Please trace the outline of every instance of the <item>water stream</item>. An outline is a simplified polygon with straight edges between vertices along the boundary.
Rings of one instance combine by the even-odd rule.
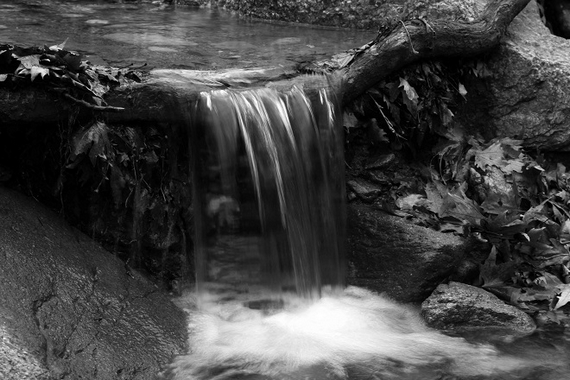
[[[190,353],[175,360],[170,375],[175,380],[202,380],[259,379],[268,380],[381,379],[385,380],[458,379],[502,380],[507,379],[549,380],[570,379],[569,338],[567,333],[547,336],[543,330],[523,339],[497,333],[486,334],[485,328],[465,337],[452,337],[426,327],[416,310],[360,288],[344,288],[344,179],[340,111],[333,88],[323,80],[324,88],[307,93],[297,88],[281,92],[271,89],[225,90],[202,93],[194,111],[192,150],[195,154],[194,166],[197,279],[196,293],[183,299],[190,314]]]
[[[211,293],[213,285],[220,291],[242,294],[263,291],[272,293],[258,299],[250,298],[249,303],[272,299],[275,294],[291,293],[309,299],[317,299],[323,287],[343,288],[346,264],[343,258],[345,237],[344,192],[344,161],[342,128],[339,105],[333,93],[325,87],[315,92],[312,99],[300,89],[295,87],[286,93],[268,89],[236,91],[220,90],[202,94],[196,106],[191,151],[195,153],[194,178],[194,203],[196,239],[195,248],[198,293]],[[281,302],[279,297],[271,302]]]
[[[359,46],[373,38],[374,33],[331,29],[318,29],[301,26],[271,24],[240,19],[227,13],[215,10],[183,7],[161,9],[152,4],[112,3],[106,1],[64,0],[0,0],[0,42],[24,46],[60,44],[68,38],[65,48],[81,52],[91,63],[121,67],[131,64],[138,66],[146,64],[148,68],[178,68],[208,70],[234,68],[288,66],[300,61],[328,57],[341,51]]]
[[[192,142],[195,162],[197,291],[177,301],[189,312],[191,352],[176,359],[169,375],[177,379],[246,379],[253,380],[395,379],[414,380],[459,379],[570,380],[570,334],[562,329],[557,331],[541,329],[528,338],[508,339],[480,332],[468,337],[451,337],[425,327],[416,310],[358,288],[344,288],[344,195],[342,141],[338,104],[325,79],[323,87],[308,94],[297,88],[282,93],[271,89],[203,92],[194,111]],[[116,4],[100,1],[0,0],[0,42],[24,45],[58,44],[68,39],[66,48],[79,51],[95,64],[126,66],[131,64],[162,68],[214,69],[288,65],[307,59],[323,58],[371,40],[375,33],[321,29],[246,21],[215,10],[181,8],[160,10],[153,5]]]

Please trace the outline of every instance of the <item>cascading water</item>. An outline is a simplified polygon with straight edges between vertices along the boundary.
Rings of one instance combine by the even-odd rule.
[[[258,302],[276,306],[289,292],[307,298],[317,298],[323,286],[342,289],[345,277],[343,256],[345,236],[343,153],[342,125],[339,125],[338,104],[329,91],[322,89],[311,99],[299,88],[284,92],[268,89],[237,91],[222,90],[202,94],[197,104],[192,152],[196,152],[194,170],[196,229],[196,268],[199,299],[220,291],[238,293],[249,298],[251,305]]]
[[[516,357],[503,354],[489,344],[471,344],[462,338],[448,336],[426,327],[416,311],[368,291],[354,287],[344,288],[344,247],[345,233],[342,123],[338,103],[330,89],[317,90],[310,96],[298,88],[282,92],[271,89],[239,90],[219,90],[201,94],[195,108],[190,149],[194,155],[194,184],[195,246],[197,286],[196,299],[183,298],[179,300],[189,313],[189,353],[176,359],[169,371],[170,378],[178,380],[342,380],[359,379],[406,380],[443,379],[567,379],[564,353],[551,348],[531,351],[527,354],[516,353]]]

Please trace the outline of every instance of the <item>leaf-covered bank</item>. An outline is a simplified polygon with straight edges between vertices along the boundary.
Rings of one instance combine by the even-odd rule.
[[[145,122],[125,124],[108,122],[108,112],[122,112],[123,108],[108,104],[105,97],[113,88],[139,83],[146,74],[131,67],[121,69],[92,66],[77,53],[65,50],[63,44],[49,47],[23,48],[7,45],[0,46],[0,90],[9,98],[18,97],[24,101],[13,107],[5,107],[0,113],[3,120],[0,143],[0,183],[17,189],[49,205],[70,222],[100,242],[110,251],[125,261],[127,268],[142,269],[169,288],[176,287],[176,280],[183,276],[191,278],[191,217],[190,213],[191,195],[189,176],[187,144],[180,143],[188,139],[184,122]],[[18,120],[23,111],[28,118],[27,126]],[[45,121],[47,115],[52,115],[53,121]],[[130,98],[130,106],[138,100]]]

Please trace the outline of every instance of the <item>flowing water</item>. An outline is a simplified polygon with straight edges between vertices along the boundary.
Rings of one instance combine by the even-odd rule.
[[[425,326],[417,311],[360,288],[344,288],[344,180],[340,110],[335,97],[335,87],[323,80],[323,88],[306,93],[299,88],[279,92],[273,89],[219,90],[201,94],[194,111],[190,149],[195,153],[194,165],[197,287],[193,295],[178,300],[190,315],[190,354],[176,358],[168,373],[175,380],[228,380],[232,379],[303,380],[399,379],[570,380],[569,337],[566,332],[544,338],[544,330],[524,339],[485,333],[484,328],[468,338],[448,336]]]
[[[131,64],[138,66],[146,63],[147,67],[196,69],[207,70],[237,67],[241,68],[290,65],[296,62],[318,58],[327,58],[338,52],[359,46],[373,38],[374,32],[360,32],[331,29],[316,29],[303,26],[289,26],[242,20],[227,13],[214,10],[182,7],[161,9],[151,4],[115,4],[107,1],[15,0],[0,0],[0,42],[26,46],[59,44],[68,39],[65,48],[78,51],[95,64],[104,64],[121,67]]]
[[[203,93],[194,110],[192,149],[195,163],[197,290],[177,301],[189,314],[189,354],[177,358],[167,374],[179,380],[243,379],[270,380],[379,379],[430,380],[457,379],[570,380],[570,334],[563,329],[539,330],[531,336],[516,339],[487,334],[484,330],[463,338],[444,335],[425,326],[416,310],[359,288],[344,288],[344,194],[341,122],[333,88],[323,81],[323,87],[308,94],[297,88],[283,92],[267,89]],[[0,0],[0,42],[23,45],[58,44],[67,39],[66,49],[77,50],[94,63],[119,66],[140,65],[162,68],[213,69],[289,65],[307,59],[325,58],[344,49],[359,46],[373,38],[374,33],[320,29],[246,21],[218,11],[203,9],[173,8],[160,9],[153,5],[117,4],[101,1]]]
[[[346,264],[343,258],[345,238],[343,137],[339,106],[334,94],[326,87],[315,91],[312,99],[296,87],[286,92],[267,89],[236,91],[220,90],[202,94],[196,106],[191,149],[195,156],[194,175],[195,194],[194,203],[196,237],[195,246],[197,284],[199,294],[230,290],[238,294],[267,291],[272,294],[248,301],[258,303],[264,301],[281,302],[280,298],[272,299],[273,294],[291,293],[308,298],[318,298],[322,287],[343,288]]]

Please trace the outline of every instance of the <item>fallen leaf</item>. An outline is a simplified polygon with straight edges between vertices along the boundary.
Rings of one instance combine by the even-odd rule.
[[[39,66],[40,64],[39,55],[27,55],[29,56],[19,57],[18,59],[22,65],[19,66],[23,67],[22,66],[26,69],[31,69],[35,66]]]
[[[475,165],[481,169],[485,169],[486,166],[496,166],[500,168],[502,164],[504,153],[503,149],[500,142],[496,141],[488,147],[481,151],[477,150],[474,152],[475,160]]]
[[[493,246],[488,257],[480,267],[480,278],[483,284],[482,286],[486,288],[504,286],[506,281],[512,277],[516,264],[514,261],[498,264],[496,262],[497,250],[495,246]]]
[[[513,171],[518,173],[522,173],[523,169],[526,164],[523,161],[514,159],[516,160],[505,160],[499,168],[503,173],[507,174],[511,174]]]
[[[426,203],[426,199],[423,195],[419,194],[411,194],[404,197],[401,197],[396,200],[396,204],[400,209],[405,210],[411,210],[416,206],[421,206],[421,205]]]
[[[463,96],[467,95],[467,91],[465,87],[462,83],[459,83],[458,88],[459,94]]]
[[[42,79],[47,75],[49,75],[49,69],[44,67],[36,66],[32,66],[30,73],[31,75],[31,81],[35,81],[33,80],[39,75],[40,75]]]
[[[559,294],[558,299],[556,305],[554,306],[554,310],[558,309],[562,307],[570,302],[570,285],[566,284],[563,286],[558,288],[561,290],[560,296]]]
[[[60,44],[56,45],[53,45],[49,47],[49,50],[54,51],[59,51],[63,49],[69,38],[66,38],[65,41]]]

